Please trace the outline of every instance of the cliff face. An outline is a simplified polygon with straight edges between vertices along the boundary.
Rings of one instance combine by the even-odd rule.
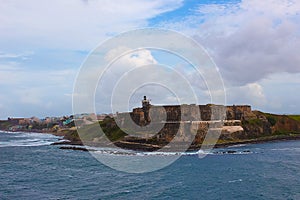
[[[201,119],[197,119],[196,105],[185,105],[181,106],[153,106],[150,112],[152,123],[157,123],[162,121],[166,124],[163,127],[155,136],[151,138],[151,143],[166,144],[174,140],[176,134],[179,134],[178,142],[188,141],[194,137],[193,146],[200,146],[208,132],[209,128],[221,130],[221,135],[218,142],[221,144],[231,143],[264,139],[270,138],[269,139],[278,137],[282,138],[285,136],[289,137],[293,134],[300,134],[300,122],[288,116],[282,115],[277,115],[269,114],[258,111],[252,111],[250,106],[229,106],[203,105],[199,105]],[[143,125],[143,114],[141,109],[135,109],[131,116],[136,124]],[[225,122],[216,116],[222,116],[213,114],[226,113]],[[195,128],[195,123],[197,126],[196,131]]]
[[[225,143],[228,142],[251,141],[260,140],[272,140],[277,138],[280,139],[298,138],[300,135],[300,121],[296,120],[289,116],[285,115],[276,115],[262,112],[258,111],[251,111],[252,114],[248,113],[253,117],[241,120],[241,124],[243,131],[234,132],[228,135],[224,134],[221,135],[220,140]]]
[[[255,111],[255,113],[258,117],[263,118],[269,122],[271,129],[272,133],[275,134],[295,133],[300,133],[300,121],[293,118],[293,116],[285,115],[278,115],[266,113],[258,112],[260,111]]]

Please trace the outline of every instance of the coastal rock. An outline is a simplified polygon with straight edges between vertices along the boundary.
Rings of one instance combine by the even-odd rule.
[[[70,150],[86,151],[94,151],[96,150],[90,149],[88,149],[84,147],[80,147],[70,146],[61,146],[63,147],[59,147],[59,149]]]

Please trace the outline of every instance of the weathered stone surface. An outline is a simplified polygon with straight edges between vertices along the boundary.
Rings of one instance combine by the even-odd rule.
[[[247,119],[256,118],[256,115],[251,112],[251,107],[247,105],[231,106],[214,105],[210,104],[204,105],[195,105],[177,105],[155,106],[151,105],[149,109],[150,109],[149,113],[151,122],[160,122],[165,121],[169,122],[192,121],[202,121],[225,120],[223,119],[232,120],[240,120]],[[142,108],[134,108],[132,112],[128,113],[118,113],[118,120],[123,121],[127,121],[129,120],[128,116],[130,116],[133,121],[138,125],[144,125],[144,112]]]
[[[156,130],[156,133],[152,139],[161,143],[169,143],[170,141],[181,142],[193,141],[194,144],[200,144],[204,139],[208,130],[213,129],[220,133],[226,133],[243,132],[243,128],[241,126],[241,120],[257,117],[251,112],[251,107],[247,105],[235,106],[226,106],[209,104],[207,105],[191,105],[176,105],[156,106],[150,105],[149,110],[150,124],[161,123],[165,124],[160,130]],[[140,108],[134,108],[132,112],[128,113],[119,113],[117,117],[118,122],[121,126],[122,130],[124,128],[128,130],[133,127],[133,123],[139,126],[144,126],[148,124],[144,118],[144,109]],[[229,126],[237,126],[240,128],[226,128],[223,130],[224,123]],[[131,132],[134,132],[133,128]]]

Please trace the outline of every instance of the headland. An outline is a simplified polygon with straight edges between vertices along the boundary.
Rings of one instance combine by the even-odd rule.
[[[57,118],[47,118],[40,120],[36,118],[10,118],[0,121],[0,129],[10,131],[43,132],[63,136],[66,141],[57,144],[66,144],[85,145],[101,147],[106,146],[111,147],[116,146],[127,149],[146,151],[154,151],[163,148],[167,148],[170,143],[176,144],[180,150],[180,145],[188,143],[188,150],[196,150],[206,145],[214,145],[214,147],[221,147],[238,144],[251,143],[257,143],[270,141],[300,139],[300,115],[279,115],[261,112],[252,110],[250,105],[232,105],[228,106],[211,104],[203,105],[165,105],[161,106],[153,105],[144,97],[141,107],[135,108],[130,112],[103,115],[87,114],[74,115]],[[209,134],[218,134],[218,140],[213,142],[206,139]],[[102,131],[98,130],[100,126]]]

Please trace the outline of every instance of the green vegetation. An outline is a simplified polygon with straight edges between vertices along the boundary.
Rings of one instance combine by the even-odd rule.
[[[77,142],[81,141],[79,137],[78,132],[75,130],[65,130],[61,132],[64,133],[65,137],[69,140],[75,142],[73,141]]]
[[[275,130],[273,135],[289,135],[293,134],[297,135],[298,134],[299,136],[300,132],[299,131],[285,130],[276,130],[276,132]]]
[[[244,124],[257,125],[262,125],[262,121],[259,119],[251,119],[247,120],[244,120],[243,122]]]
[[[271,126],[275,126],[278,120],[278,115],[267,113],[262,113],[261,111],[261,115],[262,114],[266,117],[268,121],[271,125]]]
[[[12,124],[8,121],[1,121],[0,124],[0,129],[3,130],[7,130],[11,125]]]
[[[273,135],[287,135],[291,132],[290,131],[284,130],[277,130],[275,131],[274,131]]]
[[[97,123],[93,123],[95,124],[87,125],[82,127],[78,130],[80,135],[80,138],[84,141],[92,141],[94,138],[102,136],[102,134],[98,132],[99,128],[99,124]]]
[[[104,121],[99,122],[102,129],[105,134],[109,139],[111,141],[116,141],[125,137],[127,134],[122,131],[116,124],[116,123],[113,118],[107,117],[103,120]]]
[[[276,124],[277,120],[275,117],[270,115],[271,116],[266,116],[267,119],[271,125],[272,126],[274,126]]]
[[[108,117],[103,120],[104,121],[97,122],[93,124],[84,126],[85,127],[80,128],[79,132],[80,134],[80,138],[84,141],[92,141],[94,140],[92,139],[104,137],[104,133],[110,141],[116,141],[123,138],[123,137],[127,135],[127,134],[122,131],[116,124],[114,120],[114,119]],[[102,130],[103,132],[99,131]],[[101,126],[101,130],[100,128]]]
[[[47,124],[43,124],[35,122],[33,122],[32,127],[32,129],[36,129],[41,130],[44,128],[47,128]]]
[[[288,115],[288,117],[300,122],[300,115]]]

